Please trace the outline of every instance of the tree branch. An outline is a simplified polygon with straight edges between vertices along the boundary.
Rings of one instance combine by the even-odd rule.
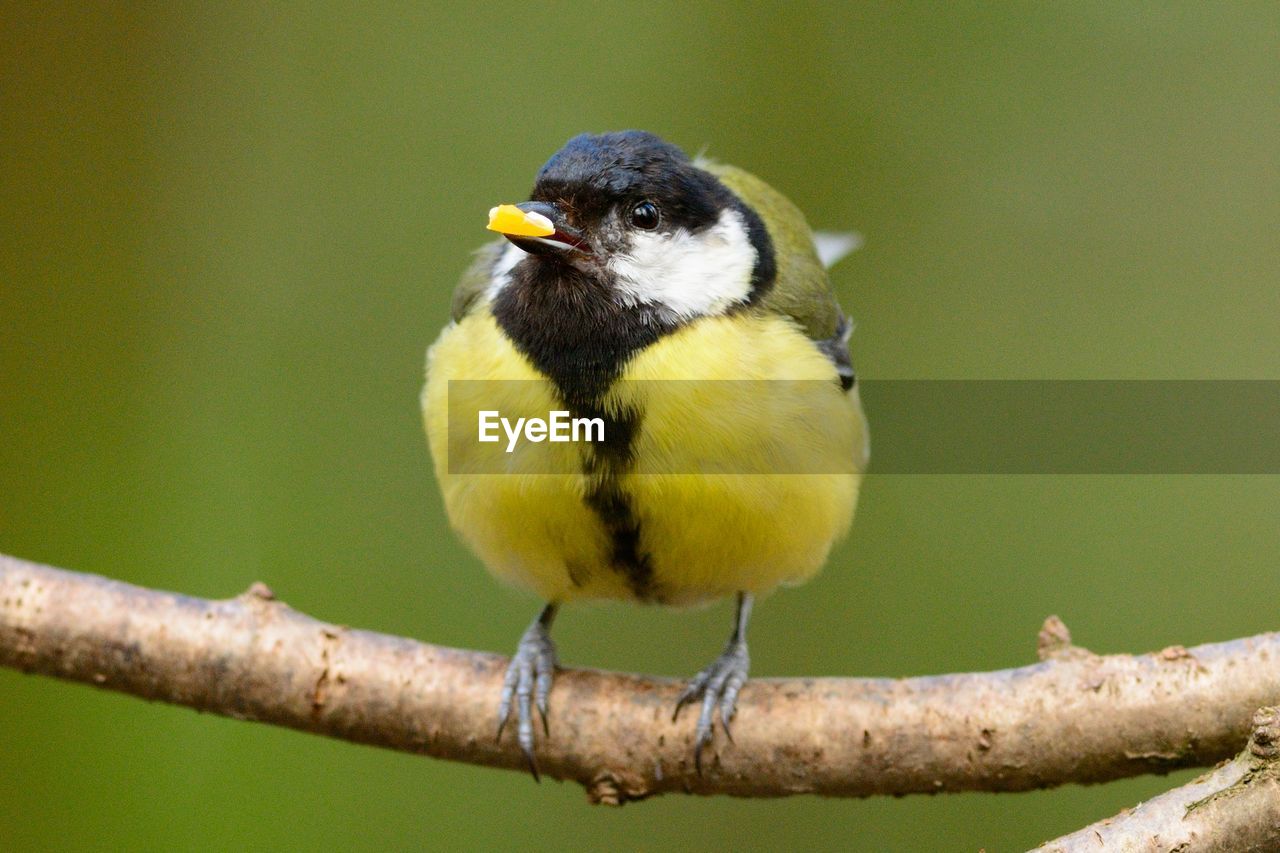
[[[1032,853],[1095,853],[1100,850],[1221,851],[1268,851],[1280,850],[1280,708],[1261,708],[1254,717],[1254,730],[1247,747],[1239,756],[1184,786],[1176,788],[1118,815],[1047,843]]]
[[[1061,623],[1051,619],[1040,637],[1042,662],[1014,670],[903,679],[752,679],[741,694],[732,744],[718,737],[699,777],[692,766],[692,720],[670,721],[678,681],[587,670],[561,671],[550,699],[551,736],[537,744],[543,775],[580,782],[595,802],[617,803],[665,792],[770,796],[804,793],[845,796],[974,790],[1013,791],[1107,780],[1216,762],[1235,753],[1247,737],[1252,713],[1280,697],[1280,634],[1135,656],[1098,656],[1072,645]],[[480,765],[524,770],[524,760],[509,737],[495,744],[495,707],[506,659],[326,624],[287,608],[259,583],[236,599],[210,602],[0,556],[0,665],[82,682],[147,698],[364,743]]]

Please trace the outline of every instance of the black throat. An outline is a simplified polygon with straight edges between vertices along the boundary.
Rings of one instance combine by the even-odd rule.
[[[626,363],[634,354],[679,327],[652,307],[620,304],[606,282],[556,258],[531,257],[514,267],[510,284],[499,293],[491,309],[497,321],[516,346],[555,385],[566,404],[578,411],[594,409],[610,385],[619,377]]]

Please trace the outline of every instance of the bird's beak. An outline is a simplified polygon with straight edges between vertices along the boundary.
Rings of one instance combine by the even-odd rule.
[[[516,205],[502,204],[490,210],[487,228],[503,235],[520,248],[530,253],[547,254],[554,252],[576,252],[590,254],[592,249],[579,230],[569,226],[562,210],[555,204],[531,201]]]

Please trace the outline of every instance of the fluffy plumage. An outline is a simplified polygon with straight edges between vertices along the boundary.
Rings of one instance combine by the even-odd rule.
[[[529,691],[549,689],[551,675],[538,662],[554,659],[548,631],[557,604],[578,599],[612,598],[685,605],[737,593],[743,605],[731,648],[690,690],[716,693],[726,725],[746,667],[745,627],[751,595],[811,577],[851,522],[868,443],[847,346],[851,325],[834,300],[812,233],[797,208],[762,181],[735,167],[690,159],[650,133],[627,132],[574,138],[539,171],[528,206],[553,219],[562,234],[536,241],[514,237],[483,248],[455,291],[452,321],[428,353],[423,415],[449,520],[494,575],[552,602],[521,643],[504,696],[504,709],[523,694],[519,740],[532,761],[532,728],[527,725]],[[543,416],[557,407],[604,419],[607,442],[596,447],[527,442],[499,460],[503,474],[487,473],[495,457],[457,436],[484,409],[515,417]],[[699,746],[710,738],[711,705],[704,704],[698,730]],[[829,256],[850,248],[846,240],[826,241]]]

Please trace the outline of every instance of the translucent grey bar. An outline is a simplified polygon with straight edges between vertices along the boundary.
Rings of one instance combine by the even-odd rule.
[[[1280,474],[1280,380],[859,380],[858,387],[870,426],[870,474]],[[861,468],[861,435],[835,383],[813,380],[679,380],[618,383],[600,408],[580,412],[567,406],[541,381],[466,381],[449,382],[448,469],[453,474],[560,474],[599,470],[604,459],[621,471],[657,474],[849,474]],[[604,442],[520,443],[510,452],[506,433],[499,427],[497,442],[478,443],[477,411],[488,408],[510,419],[546,416],[556,406],[573,417],[602,417],[613,430]],[[645,441],[663,436],[659,452]],[[695,428],[701,438],[680,433]],[[653,417],[659,404],[665,415]]]
[[[890,474],[1280,474],[1280,380],[871,380],[861,383],[872,435],[871,471]]]

